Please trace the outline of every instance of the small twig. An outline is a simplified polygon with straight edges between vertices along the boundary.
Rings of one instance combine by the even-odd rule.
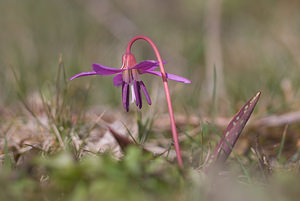
[[[248,124],[248,128],[262,127],[266,128],[267,127],[279,127],[288,124],[299,123],[300,121],[300,111],[295,111],[297,112],[290,112],[283,114],[278,115],[278,114],[271,115],[260,118],[254,116],[254,120],[250,120]],[[200,124],[201,120],[204,122],[213,122],[212,118],[204,117],[201,118],[195,115],[192,115],[188,117],[183,115],[177,114],[175,120],[176,124],[178,127],[183,126],[187,124],[194,126],[198,126]],[[158,127],[160,130],[164,130],[169,128],[167,121],[168,117],[164,115],[160,117],[156,118],[154,122],[154,126],[157,130]],[[227,117],[218,117],[214,119],[214,124],[219,127],[226,127],[230,121],[231,118]]]
[[[24,145],[27,146],[32,147],[30,148],[36,149],[42,152],[47,152],[41,148],[35,146],[30,144],[25,143]]]
[[[300,111],[295,111],[297,112],[292,112],[279,115],[271,115],[260,119],[253,122],[252,126],[265,127],[276,127],[289,124],[296,123],[300,122]]]
[[[269,160],[264,152],[263,148],[260,145],[259,147],[258,136],[257,134],[255,141],[255,151],[259,161],[259,165],[261,165],[262,170],[264,174],[266,180],[267,182],[268,176],[271,173],[272,169],[271,164],[270,166]]]
[[[89,133],[97,126],[101,119],[103,122],[102,118],[104,115],[106,111],[103,111],[96,119],[93,124],[88,130],[88,134]]]

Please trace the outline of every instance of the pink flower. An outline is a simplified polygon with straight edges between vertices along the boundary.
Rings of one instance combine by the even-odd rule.
[[[136,60],[133,54],[127,53],[122,56],[122,65],[121,69],[117,69],[104,66],[100,64],[93,64],[93,71],[80,73],[70,78],[70,80],[80,77],[92,75],[111,75],[116,74],[113,79],[114,85],[118,87],[122,85],[122,101],[123,105],[127,112],[129,111],[129,100],[130,88],[132,95],[132,102],[136,101],[135,102],[137,106],[141,109],[142,107],[142,96],[141,91],[143,91],[148,104],[151,105],[151,100],[147,90],[142,80],[141,79],[141,75],[146,73],[151,74],[162,77],[162,73],[158,71],[154,71],[159,65],[158,61],[148,60],[143,61],[137,64]],[[178,82],[187,83],[191,83],[191,81],[183,77],[177,75],[166,73],[167,78]]]

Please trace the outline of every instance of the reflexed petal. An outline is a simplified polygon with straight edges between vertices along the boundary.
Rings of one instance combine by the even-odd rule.
[[[133,67],[129,69],[137,69],[142,71],[147,70],[154,70],[159,66],[159,62],[154,60],[146,60],[142,62],[141,62]],[[166,62],[167,61],[163,61],[164,65]]]
[[[123,81],[122,88],[122,101],[123,105],[127,112],[129,111],[129,87],[128,83],[124,82]]]
[[[97,63],[93,64],[93,70],[97,72],[100,75],[110,75],[122,72],[127,69],[117,69],[104,66],[100,64],[95,64]]]
[[[92,71],[90,72],[83,72],[76,75],[70,78],[69,80],[72,80],[76,78],[86,76],[93,75],[97,75],[97,72]]]
[[[168,73],[166,73],[166,77],[169,79],[179,82],[186,83],[191,83],[191,81],[189,79],[176,75]],[[161,72],[157,71],[143,71],[140,73],[144,74],[142,73],[147,73],[162,77],[162,76]]]
[[[123,81],[122,74],[120,73],[121,74],[117,74],[117,75],[113,77],[113,81],[114,85],[118,87],[122,85]]]
[[[141,81],[140,80],[140,85],[143,92],[149,105],[153,104],[152,103],[150,97],[146,88],[143,82]]]
[[[149,71],[154,71],[159,65],[158,66],[154,66],[148,69],[145,70]],[[142,73],[144,70],[141,70]]]

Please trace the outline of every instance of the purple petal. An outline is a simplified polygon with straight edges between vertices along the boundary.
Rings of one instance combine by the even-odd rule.
[[[140,83],[140,85],[143,92],[149,105],[153,104],[152,103],[150,97],[144,84],[141,80]]]
[[[159,65],[159,61],[158,64],[158,65],[151,68],[145,70],[151,71],[154,71]],[[166,64],[168,62],[164,61],[163,60],[163,64]]]
[[[141,109],[142,106],[141,95],[139,84],[139,82],[135,80],[134,81],[134,86],[133,84],[134,88],[134,91],[136,99],[136,105]]]
[[[92,71],[90,72],[83,72],[75,75],[68,80],[72,80],[76,78],[86,76],[93,75],[97,75],[97,72]]]
[[[123,81],[122,74],[120,73],[121,74],[117,74],[117,75],[113,77],[113,81],[114,85],[118,87],[122,85]]]
[[[150,68],[145,70],[149,71],[153,71],[159,66],[159,62],[158,65]],[[168,62],[164,61],[163,60],[163,64],[166,64]],[[143,71],[143,70],[142,69],[142,71]]]
[[[122,88],[122,101],[123,105],[127,112],[129,111],[129,87],[128,83],[124,82],[123,81]]]
[[[147,70],[151,70],[151,71],[156,69],[159,65],[159,62],[157,61],[151,60],[148,60],[141,62],[133,67],[129,69],[136,69],[144,71]],[[163,61],[164,65],[166,62],[167,61]]]
[[[166,73],[166,77],[169,79],[179,82],[186,83],[191,83],[191,81],[189,79],[176,75],[168,73]],[[140,73],[144,74],[142,73],[147,73],[162,77],[162,76],[161,72],[157,71],[150,71],[146,70],[148,71],[143,71]]]
[[[110,75],[122,72],[127,69],[117,69],[108,67],[98,64],[94,63],[96,64],[93,64],[93,70],[97,72],[100,75]]]

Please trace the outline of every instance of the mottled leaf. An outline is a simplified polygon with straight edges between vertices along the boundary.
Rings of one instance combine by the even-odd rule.
[[[255,107],[257,102],[258,102],[261,92],[258,92],[248,101],[234,117],[231,121],[226,129],[223,134],[223,136],[219,143],[215,149],[214,152],[210,158],[206,167],[209,167],[216,162],[221,163],[225,162],[231,153],[234,146],[242,131],[245,126]]]

